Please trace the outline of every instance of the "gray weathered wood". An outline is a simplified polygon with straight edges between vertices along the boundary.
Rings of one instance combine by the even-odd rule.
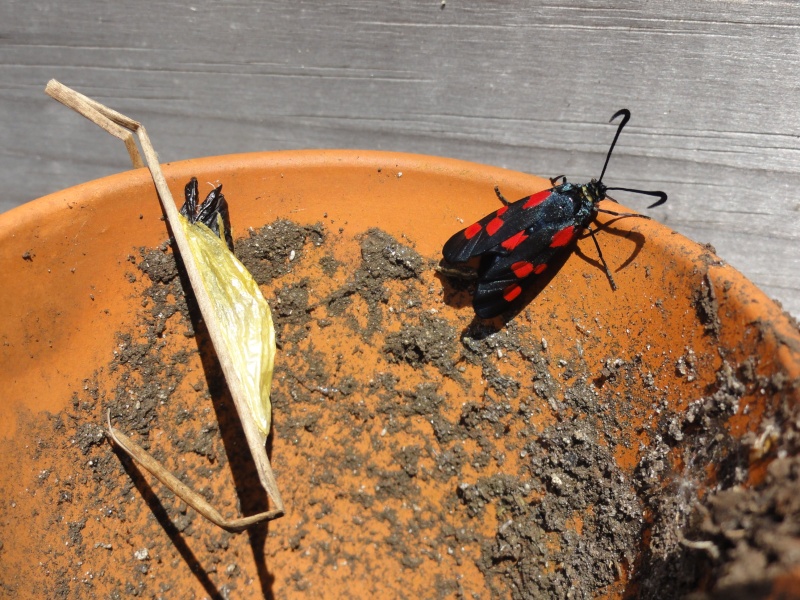
[[[796,315],[800,314],[800,86],[800,10],[795,2],[589,0],[584,2],[473,2],[450,0],[442,11],[439,0],[347,1],[201,0],[187,5],[160,2],[100,3],[86,0],[5,0],[0,6],[0,130],[4,133],[0,159],[5,179],[0,211],[68,186],[126,169],[126,156],[116,141],[101,134],[42,94],[51,76],[145,123],[164,161],[244,151],[332,147],[395,150],[449,156],[548,175],[564,173],[576,181],[597,175],[613,129],[604,123],[622,105],[634,113],[606,177],[610,184],[667,190],[671,201],[652,216],[695,240],[712,243],[720,254]]]

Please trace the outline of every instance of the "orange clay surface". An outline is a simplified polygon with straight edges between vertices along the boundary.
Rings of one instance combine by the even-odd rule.
[[[564,510],[560,524],[543,526],[516,546],[523,553],[557,557],[525,565],[522,557],[504,558],[499,531],[510,522],[539,523],[533,512],[562,483],[557,476],[538,481],[536,465],[550,469],[544,438],[559,446],[558,427],[581,420],[571,439],[591,438],[595,454],[620,479],[630,478],[655,440],[662,411],[678,414],[713,389],[725,368],[749,365],[751,380],[722,426],[732,440],[758,435],[748,482],[761,482],[772,455],[762,424],[780,402],[796,404],[797,391],[765,391],[767,378],[800,378],[800,335],[775,304],[709,250],[649,220],[600,218],[598,238],[619,290],[612,292],[589,238],[546,278],[510,322],[474,320],[467,283],[454,283],[434,270],[447,237],[498,207],[494,185],[512,200],[550,186],[547,179],[454,160],[380,152],[312,151],[227,156],[165,164],[165,174],[178,204],[189,177],[224,185],[238,252],[250,232],[285,218],[305,236],[281,273],[268,276],[262,288],[275,313],[279,336],[270,454],[287,508],[286,516],[253,532],[235,535],[219,531],[114,452],[101,433],[106,407],[117,417],[142,406],[137,394],[154,373],[165,382],[145,428],[126,422],[157,457],[229,515],[263,509],[266,503],[248,464],[249,457],[207,348],[182,313],[152,316],[146,292],[152,281],[136,267],[169,238],[148,171],[131,171],[59,192],[0,215],[0,390],[0,565],[0,597],[232,597],[506,597],[538,576],[552,578],[551,595],[566,581],[595,595],[623,596],[639,589],[631,574],[640,568],[649,531],[608,560],[609,575],[568,574],[569,545],[600,528],[601,496]],[[375,227],[422,258],[412,278],[380,279],[380,299],[368,294],[365,236]],[[717,477],[713,460],[700,467],[694,494],[701,497]],[[692,462],[675,443],[667,461],[678,472]],[[593,400],[587,417],[572,396],[583,388]],[[460,341],[465,337],[482,343],[472,359]],[[138,343],[152,354],[119,360]],[[649,509],[639,504],[642,524],[654,519]],[[174,302],[178,288],[170,288],[164,302]]]

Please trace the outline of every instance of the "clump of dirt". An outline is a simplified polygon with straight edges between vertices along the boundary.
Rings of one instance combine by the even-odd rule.
[[[693,299],[695,307],[699,320],[704,326],[707,332],[719,335],[721,325],[718,314],[717,315],[719,306],[713,286],[707,275],[704,275],[700,285],[696,288]]]
[[[274,430],[268,445],[289,513],[282,519],[238,537],[214,528],[107,444],[102,428],[108,410],[113,421],[228,516],[264,510],[267,506],[218,364],[193,300],[185,300],[186,276],[168,248],[142,249],[128,278],[142,299],[136,327],[119,334],[113,360],[75,393],[71,410],[55,416],[39,436],[33,460],[42,469],[35,491],[53,500],[53,513],[29,515],[33,529],[60,531],[66,544],[41,561],[50,575],[39,591],[47,597],[110,597],[170,595],[178,590],[222,598],[295,593],[408,596],[475,597],[486,595],[519,599],[637,593],[643,597],[678,597],[701,588],[713,593],[757,588],[769,577],[796,564],[799,463],[791,406],[767,416],[762,435],[734,439],[727,425],[746,396],[789,390],[789,383],[757,377],[754,365],[721,363],[713,387],[682,411],[669,404],[669,390],[654,383],[661,377],[705,378],[704,364],[690,347],[677,359],[648,362],[640,355],[623,358],[610,348],[600,362],[589,359],[580,339],[603,350],[605,339],[575,321],[540,324],[521,316],[499,327],[461,311],[454,321],[439,314],[441,285],[434,285],[433,262],[378,228],[361,235],[356,263],[334,254],[344,235],[280,219],[236,242],[236,253],[259,282],[273,310],[279,346],[273,393]],[[742,489],[750,461],[779,453],[762,488]],[[707,293],[695,301],[702,322],[716,332],[714,296]],[[578,330],[583,336],[568,350],[550,348],[546,337]],[[74,472],[49,469],[48,454],[55,451],[67,455]],[[710,490],[706,479],[713,466],[718,480]]]
[[[493,592],[504,595],[503,587],[510,586],[514,598],[567,597],[576,589],[575,582],[581,582],[581,589],[599,590],[618,581],[626,568],[634,562],[642,530],[642,506],[624,473],[618,468],[607,447],[599,443],[593,420],[577,418],[547,428],[523,449],[528,467],[528,477],[521,479],[502,475],[490,476],[460,490],[472,516],[482,517],[486,503],[498,504],[502,522],[493,540],[482,544],[481,569],[488,574],[503,576],[493,584]]]
[[[800,563],[800,538],[797,524],[797,503],[781,503],[797,486],[797,456],[800,449],[800,414],[792,399],[792,386],[780,375],[768,378],[755,376],[754,363],[749,361],[735,368],[724,360],[716,375],[716,384],[707,395],[695,401],[683,412],[665,411],[656,428],[655,442],[637,466],[636,482],[642,497],[646,498],[650,521],[650,542],[642,554],[636,580],[641,598],[679,598],[692,593],[695,598],[743,598],[766,597],[778,575],[787,573]],[[760,426],[761,431],[737,438],[730,434],[730,419],[739,412],[743,397],[768,394],[783,400],[772,405]],[[778,456],[768,467],[766,480],[753,487],[746,488],[751,464]],[[715,481],[711,486],[705,476],[713,466]]]
[[[769,466],[766,481],[759,489],[747,489],[737,486],[720,491],[709,498],[708,503],[698,510],[701,519],[697,526],[697,534],[703,541],[692,546],[705,552],[708,559],[716,562],[714,591],[717,595],[732,598],[750,598],[769,595],[774,579],[796,567],[800,553],[800,458],[795,456],[775,459]]]
[[[312,247],[321,246],[325,240],[325,233],[321,223],[311,226],[302,226],[284,219],[280,219],[270,224],[267,224],[257,231],[252,229],[249,232],[249,237],[236,241],[236,255],[248,268],[259,285],[267,285],[273,280],[290,272],[294,264],[302,259],[304,250],[308,243]]]
[[[419,323],[404,323],[400,332],[391,333],[386,336],[383,351],[392,362],[405,362],[413,367],[425,364],[432,364],[445,376],[458,378],[454,363],[454,358],[457,354],[457,333],[454,327],[444,319],[422,314]]]
[[[397,281],[411,281],[419,284],[421,274],[426,267],[426,262],[413,248],[403,245],[386,233],[373,228],[360,237],[360,245],[362,262],[343,286],[335,290],[322,300],[331,316],[336,317],[352,309],[352,295],[358,295],[366,303],[367,313],[366,327],[360,326],[354,314],[349,315],[350,328],[360,332],[365,341],[369,341],[373,334],[380,331],[384,318],[381,308],[389,303],[390,295],[386,283]],[[399,306],[391,308],[402,313],[409,309],[419,309],[421,301],[417,291],[406,285],[406,291]],[[335,266],[335,262],[326,267],[330,271],[331,265]]]

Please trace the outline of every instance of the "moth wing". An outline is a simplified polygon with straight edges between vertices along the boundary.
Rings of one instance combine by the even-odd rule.
[[[553,241],[558,232],[564,229],[563,224],[551,224],[546,227],[532,228],[523,233],[527,234],[512,251],[507,253],[488,253],[482,258],[478,273],[478,281],[473,298],[473,306],[477,315],[482,318],[490,318],[505,311],[522,293],[527,288],[535,282],[536,276],[544,272],[555,257],[565,249],[565,245],[553,246]]]
[[[520,199],[491,213],[475,223],[453,235],[445,244],[443,248],[443,256],[448,262],[455,263],[467,262],[472,257],[481,255],[493,249],[502,249],[502,244],[514,236],[527,229],[542,219],[541,214],[543,209],[540,205],[550,196],[553,190],[544,190],[535,194]]]

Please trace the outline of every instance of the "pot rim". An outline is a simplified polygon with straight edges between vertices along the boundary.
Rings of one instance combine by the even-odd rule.
[[[489,165],[459,159],[411,153],[374,150],[342,149],[301,149],[230,154],[189,159],[162,164],[165,176],[173,189],[199,172],[227,173],[234,169],[241,171],[259,170],[268,166],[285,170],[317,168],[362,169],[386,169],[390,163],[398,167],[398,174],[423,171],[429,174],[485,183],[489,191],[496,185],[505,190],[523,190],[521,194],[528,194],[550,186],[546,178]],[[669,254],[671,259],[680,261],[687,267],[701,262],[708,265],[707,280],[717,289],[724,289],[729,298],[733,298],[738,322],[742,325],[757,323],[766,344],[790,379],[800,377],[800,331],[794,318],[737,270],[715,255],[712,249],[695,242],[653,220],[639,220],[637,224],[650,244],[657,244],[661,253]],[[58,191],[16,207],[0,215],[0,245],[14,236],[16,230],[37,221],[57,218],[59,212],[79,198],[82,205],[87,206],[132,186],[148,185],[150,174],[146,167],[117,173]],[[603,223],[609,219],[601,213],[597,221]],[[624,212],[635,212],[623,206]]]

